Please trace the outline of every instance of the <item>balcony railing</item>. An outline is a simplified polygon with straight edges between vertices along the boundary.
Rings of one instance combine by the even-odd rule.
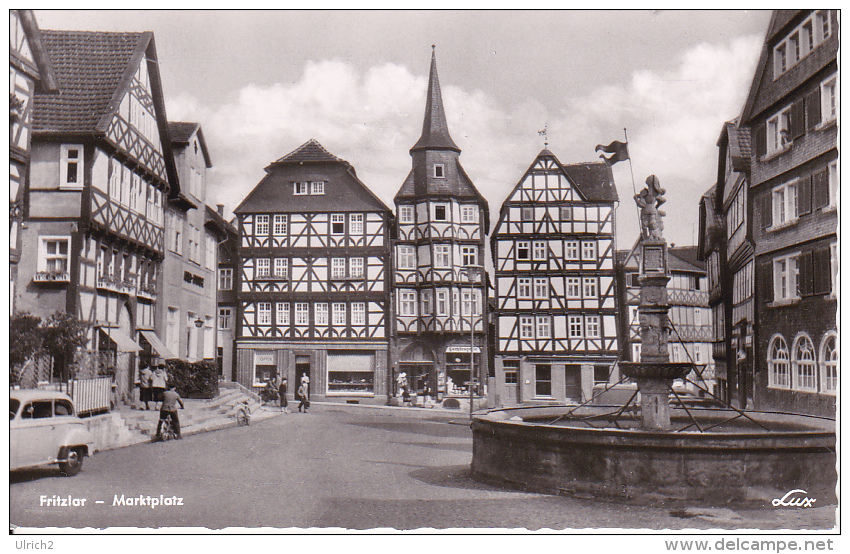
[[[138,287],[137,292],[137,296],[142,298],[146,298],[151,300],[155,300],[157,296],[156,289],[156,284],[155,283],[151,284],[143,284]]]
[[[110,276],[103,276],[97,278],[97,288],[114,292],[121,294],[135,294],[135,284],[130,281],[123,281]]]
[[[47,283],[66,283],[70,282],[70,276],[68,272],[40,271],[35,274],[33,278],[34,282]]]

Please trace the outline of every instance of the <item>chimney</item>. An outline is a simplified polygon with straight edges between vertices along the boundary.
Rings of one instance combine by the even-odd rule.
[[[220,216],[224,217],[224,204],[217,204],[217,212]]]

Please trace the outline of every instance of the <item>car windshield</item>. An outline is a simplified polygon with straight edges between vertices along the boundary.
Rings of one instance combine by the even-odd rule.
[[[20,401],[12,398],[10,401],[9,407],[10,413],[10,420],[14,418],[17,413],[18,409],[20,405]]]

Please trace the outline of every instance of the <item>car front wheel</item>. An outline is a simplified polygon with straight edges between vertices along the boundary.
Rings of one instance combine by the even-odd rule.
[[[67,460],[59,463],[59,468],[62,474],[68,477],[74,476],[79,473],[82,467],[84,457],[80,448],[74,448],[69,451],[67,455]]]

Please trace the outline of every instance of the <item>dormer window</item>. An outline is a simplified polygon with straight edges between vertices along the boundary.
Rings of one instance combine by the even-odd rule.
[[[294,195],[308,195],[308,182],[294,182]]]
[[[60,163],[60,187],[68,187],[75,188],[82,187],[82,181],[80,171],[80,164],[82,160],[83,149],[82,145],[62,145],[60,153],[61,158]]]
[[[325,182],[321,181],[312,181],[311,184],[311,195],[325,195],[324,186]]]
[[[442,164],[435,164],[434,167],[434,177],[437,178],[445,178],[445,166]]]

